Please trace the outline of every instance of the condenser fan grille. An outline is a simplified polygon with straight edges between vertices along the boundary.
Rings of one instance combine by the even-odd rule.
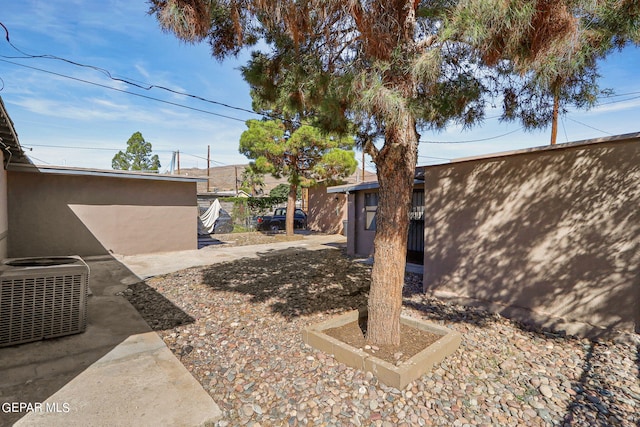
[[[76,265],[66,265],[35,268],[23,268],[15,267],[0,274],[0,347],[83,332],[86,327],[86,309],[88,285],[88,267],[81,261]]]

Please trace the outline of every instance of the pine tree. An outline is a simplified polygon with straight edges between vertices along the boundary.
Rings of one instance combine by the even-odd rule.
[[[161,166],[158,155],[151,155],[152,151],[152,144],[144,140],[141,132],[134,132],[127,142],[127,147],[126,151],[119,151],[112,160],[112,168],[118,170],[149,171],[153,171],[157,172]]]
[[[351,149],[353,145],[353,138],[323,135],[319,129],[305,125],[301,126],[289,133],[281,121],[268,121],[248,120],[247,125],[248,129],[240,137],[240,152],[253,160],[252,166],[261,173],[268,173],[277,178],[287,176],[289,184],[289,190],[287,202],[286,231],[288,235],[294,235],[294,216],[298,190],[301,185],[311,186],[319,179],[339,179],[353,173],[357,165],[354,153]]]
[[[260,42],[261,52],[253,54],[265,71],[261,89],[276,98],[289,93],[291,105],[314,104],[314,123],[332,131],[353,132],[375,163],[380,187],[371,289],[369,295],[367,341],[376,344],[400,344],[400,321],[410,207],[419,140],[418,129],[440,129],[453,122],[469,127],[483,118],[486,102],[504,98],[504,119],[521,120],[526,127],[543,126],[553,115],[537,114],[548,102],[549,96],[564,96],[562,90],[582,87],[579,81],[574,87],[571,78],[584,79],[588,85],[594,68],[589,62],[630,41],[637,42],[640,7],[637,1],[583,0],[438,0],[426,1],[338,0],[273,1],[257,0],[152,0],[152,8],[162,27],[189,41],[206,40],[219,60]]]

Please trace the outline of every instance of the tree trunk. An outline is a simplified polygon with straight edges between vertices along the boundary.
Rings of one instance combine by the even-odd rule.
[[[391,345],[398,346],[400,342],[400,317],[402,305],[402,290],[404,283],[409,218],[417,158],[418,138],[413,117],[409,113],[405,113],[397,127],[388,127],[385,136],[385,144],[375,159],[379,184],[379,193],[376,217],[376,233],[374,241],[374,261],[368,307],[367,342],[376,345]]]
[[[286,218],[285,222],[286,234],[288,236],[294,236],[294,219],[296,203],[297,193],[297,184],[291,184],[290,187],[287,202]]]

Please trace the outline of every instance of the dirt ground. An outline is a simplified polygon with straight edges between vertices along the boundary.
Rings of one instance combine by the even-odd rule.
[[[352,347],[360,349],[378,358],[386,361],[392,364],[398,364],[406,361],[425,349],[440,338],[440,336],[418,329],[401,324],[400,339],[400,346],[382,346],[380,347],[368,345],[365,340],[366,328],[366,322],[359,324],[355,321],[342,326],[325,330],[324,333],[343,342],[348,344]]]

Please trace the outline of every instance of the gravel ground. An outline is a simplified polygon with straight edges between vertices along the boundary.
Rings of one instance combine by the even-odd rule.
[[[297,230],[293,236],[287,236],[284,231],[274,233],[272,232],[251,232],[239,233],[215,234],[199,236],[200,246],[216,245],[222,243],[228,246],[242,246],[260,244],[265,244],[299,240],[303,239],[303,233],[310,233],[312,232]]]
[[[421,294],[421,276],[407,274],[404,292],[404,314],[427,319],[459,331],[463,336],[460,348],[439,365],[401,391],[379,383],[374,375],[352,369],[302,343],[301,329],[337,314],[365,304],[370,268],[345,257],[341,250],[304,251],[291,249],[256,259],[185,270],[133,285],[124,293],[224,412],[219,426],[251,425],[418,426],[522,426],[640,426],[640,347],[627,343],[595,342],[532,330],[487,312],[448,304]]]

